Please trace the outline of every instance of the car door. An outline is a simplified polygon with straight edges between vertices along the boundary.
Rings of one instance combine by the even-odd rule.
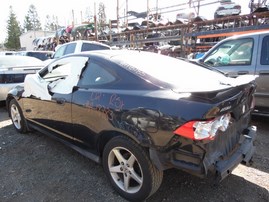
[[[258,53],[257,65],[256,70],[258,76],[260,76],[256,79],[257,83],[257,91],[255,95],[256,97],[256,105],[259,107],[264,107],[269,108],[269,34],[262,34],[264,35],[260,35],[259,46],[260,47]]]
[[[71,102],[73,87],[76,86],[83,68],[87,62],[87,58],[83,57],[70,57],[66,58],[60,59],[52,63],[33,77],[30,77],[25,80],[24,107],[27,120],[28,119],[36,124],[52,131],[59,136],[66,139],[71,140],[73,139],[72,129],[71,110]]]
[[[97,135],[103,130],[109,130],[109,128],[112,128],[111,117],[113,105],[111,104],[115,100],[117,100],[117,108],[122,107],[121,99],[114,94],[116,90],[110,90],[113,82],[117,81],[117,76],[113,72],[111,66],[98,62],[91,58],[85,70],[82,74],[81,78],[76,89],[73,94],[72,103],[72,117],[74,134],[74,138],[81,148],[83,146],[93,151],[96,151],[96,148],[95,148],[98,136]],[[110,71],[106,68],[104,66],[110,67]]]

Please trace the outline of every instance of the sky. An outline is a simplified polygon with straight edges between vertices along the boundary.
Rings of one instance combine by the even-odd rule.
[[[132,10],[140,12],[147,10],[147,0],[78,0],[73,1],[55,0],[4,0],[0,8],[0,26],[3,27],[0,33],[0,43],[4,41],[7,36],[6,30],[8,17],[9,17],[9,7],[12,6],[14,12],[21,26],[23,25],[24,18],[27,14],[30,5],[33,4],[36,8],[41,24],[44,25],[45,21],[47,15],[53,16],[57,16],[60,25],[65,26],[72,24],[72,10],[74,11],[75,23],[81,23],[81,13],[83,17],[86,12],[86,8],[90,8],[92,15],[94,14],[94,5],[96,5],[96,10],[98,10],[98,6],[101,1],[105,4],[105,11],[108,19],[116,19],[117,7],[117,1],[119,2],[119,15],[124,17],[124,12],[126,8],[126,2],[128,1],[128,10]],[[157,4],[160,11],[166,11],[163,8],[187,2],[187,0],[149,0],[149,8],[151,9],[156,8]],[[205,17],[208,19],[212,19],[216,8],[218,4],[202,7],[200,10],[200,15]],[[246,14],[249,12],[248,5],[249,0],[233,0],[234,2],[239,3],[242,7],[242,14]],[[175,21],[176,12],[174,13],[165,14],[171,21]],[[218,1],[216,0],[205,0],[211,2]]]

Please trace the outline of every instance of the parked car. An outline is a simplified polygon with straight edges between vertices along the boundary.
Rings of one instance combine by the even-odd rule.
[[[54,51],[20,51],[15,54],[17,55],[28,56],[37,58],[43,61],[47,60],[47,59],[51,58],[54,53]]]
[[[55,53],[52,57],[52,59],[60,58],[61,57],[68,54],[77,53],[86,51],[99,50],[104,50],[111,49],[110,46],[109,46],[105,44],[93,41],[79,40],[75,41],[74,41],[63,44],[56,48]]]
[[[0,55],[15,55],[17,53],[14,51],[2,51],[1,50]]]
[[[224,17],[228,16],[239,15],[241,12],[241,5],[235,3],[230,1],[222,1],[218,7],[217,8],[214,14],[214,17],[215,19]]]
[[[176,18],[176,23],[178,23],[178,21],[184,23],[182,24],[186,24],[192,21],[196,16],[196,14],[194,10],[186,9],[188,10],[183,11],[179,13],[177,13]]]
[[[24,87],[19,86],[11,91],[6,101],[11,119],[16,130],[23,133],[32,128],[52,136],[60,140],[89,158],[103,164],[105,173],[115,190],[123,197],[131,201],[141,201],[147,198],[157,191],[162,181],[164,169],[177,168],[201,177],[207,177],[212,172],[217,181],[223,179],[241,162],[250,163],[254,150],[253,142],[256,135],[256,128],[249,125],[251,117],[255,87],[254,76],[243,76],[235,78],[229,78],[219,72],[174,58],[153,53],[138,51],[113,51],[92,51],[65,56],[53,62],[34,75],[28,75],[25,80]]]
[[[203,63],[207,65],[215,68],[222,71],[231,77],[236,77],[245,74],[249,74],[258,76],[256,80],[257,84],[257,89],[255,93],[256,100],[254,113],[261,115],[269,116],[269,31],[265,31],[263,32],[259,32],[247,34],[240,35],[227,38],[221,41],[209,50],[203,57],[198,60],[198,63]]]
[[[43,67],[44,67],[44,65],[42,61],[38,59],[31,57],[25,56],[5,55],[1,55],[0,58],[0,101],[5,101],[8,93],[12,88],[19,84],[24,82],[24,79],[27,74],[31,74],[35,73]]]

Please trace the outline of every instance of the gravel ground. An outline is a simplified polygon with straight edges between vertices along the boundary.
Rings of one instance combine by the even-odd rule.
[[[111,187],[106,177],[101,165],[95,163],[62,144],[38,132],[30,133],[24,135],[17,133],[11,124],[4,107],[0,107],[0,202],[18,202],[61,201],[65,202],[82,201],[89,201],[93,202],[98,201],[115,201],[119,202],[124,201]],[[163,182],[159,190],[147,201],[151,202],[160,201],[213,202],[217,201],[228,202],[236,201],[243,202],[269,202],[269,196],[269,118],[254,117],[252,123],[258,127],[257,150],[254,156],[254,164],[250,167],[242,165],[238,166],[229,177],[224,180],[219,186],[213,186],[209,180],[203,180],[180,171],[172,169],[165,172]]]

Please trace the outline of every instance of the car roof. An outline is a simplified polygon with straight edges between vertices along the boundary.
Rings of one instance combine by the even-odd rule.
[[[102,45],[107,47],[111,47],[103,43],[95,41],[81,40],[75,40],[77,41],[66,42],[68,43],[60,44],[61,45],[65,45],[75,43],[84,43],[93,44]]]
[[[269,34],[269,31],[256,31],[258,32],[253,32],[244,34],[236,35],[228,37],[222,40],[222,41],[220,42],[229,40],[233,39],[231,40],[244,37],[252,36],[256,36],[265,34]]]

